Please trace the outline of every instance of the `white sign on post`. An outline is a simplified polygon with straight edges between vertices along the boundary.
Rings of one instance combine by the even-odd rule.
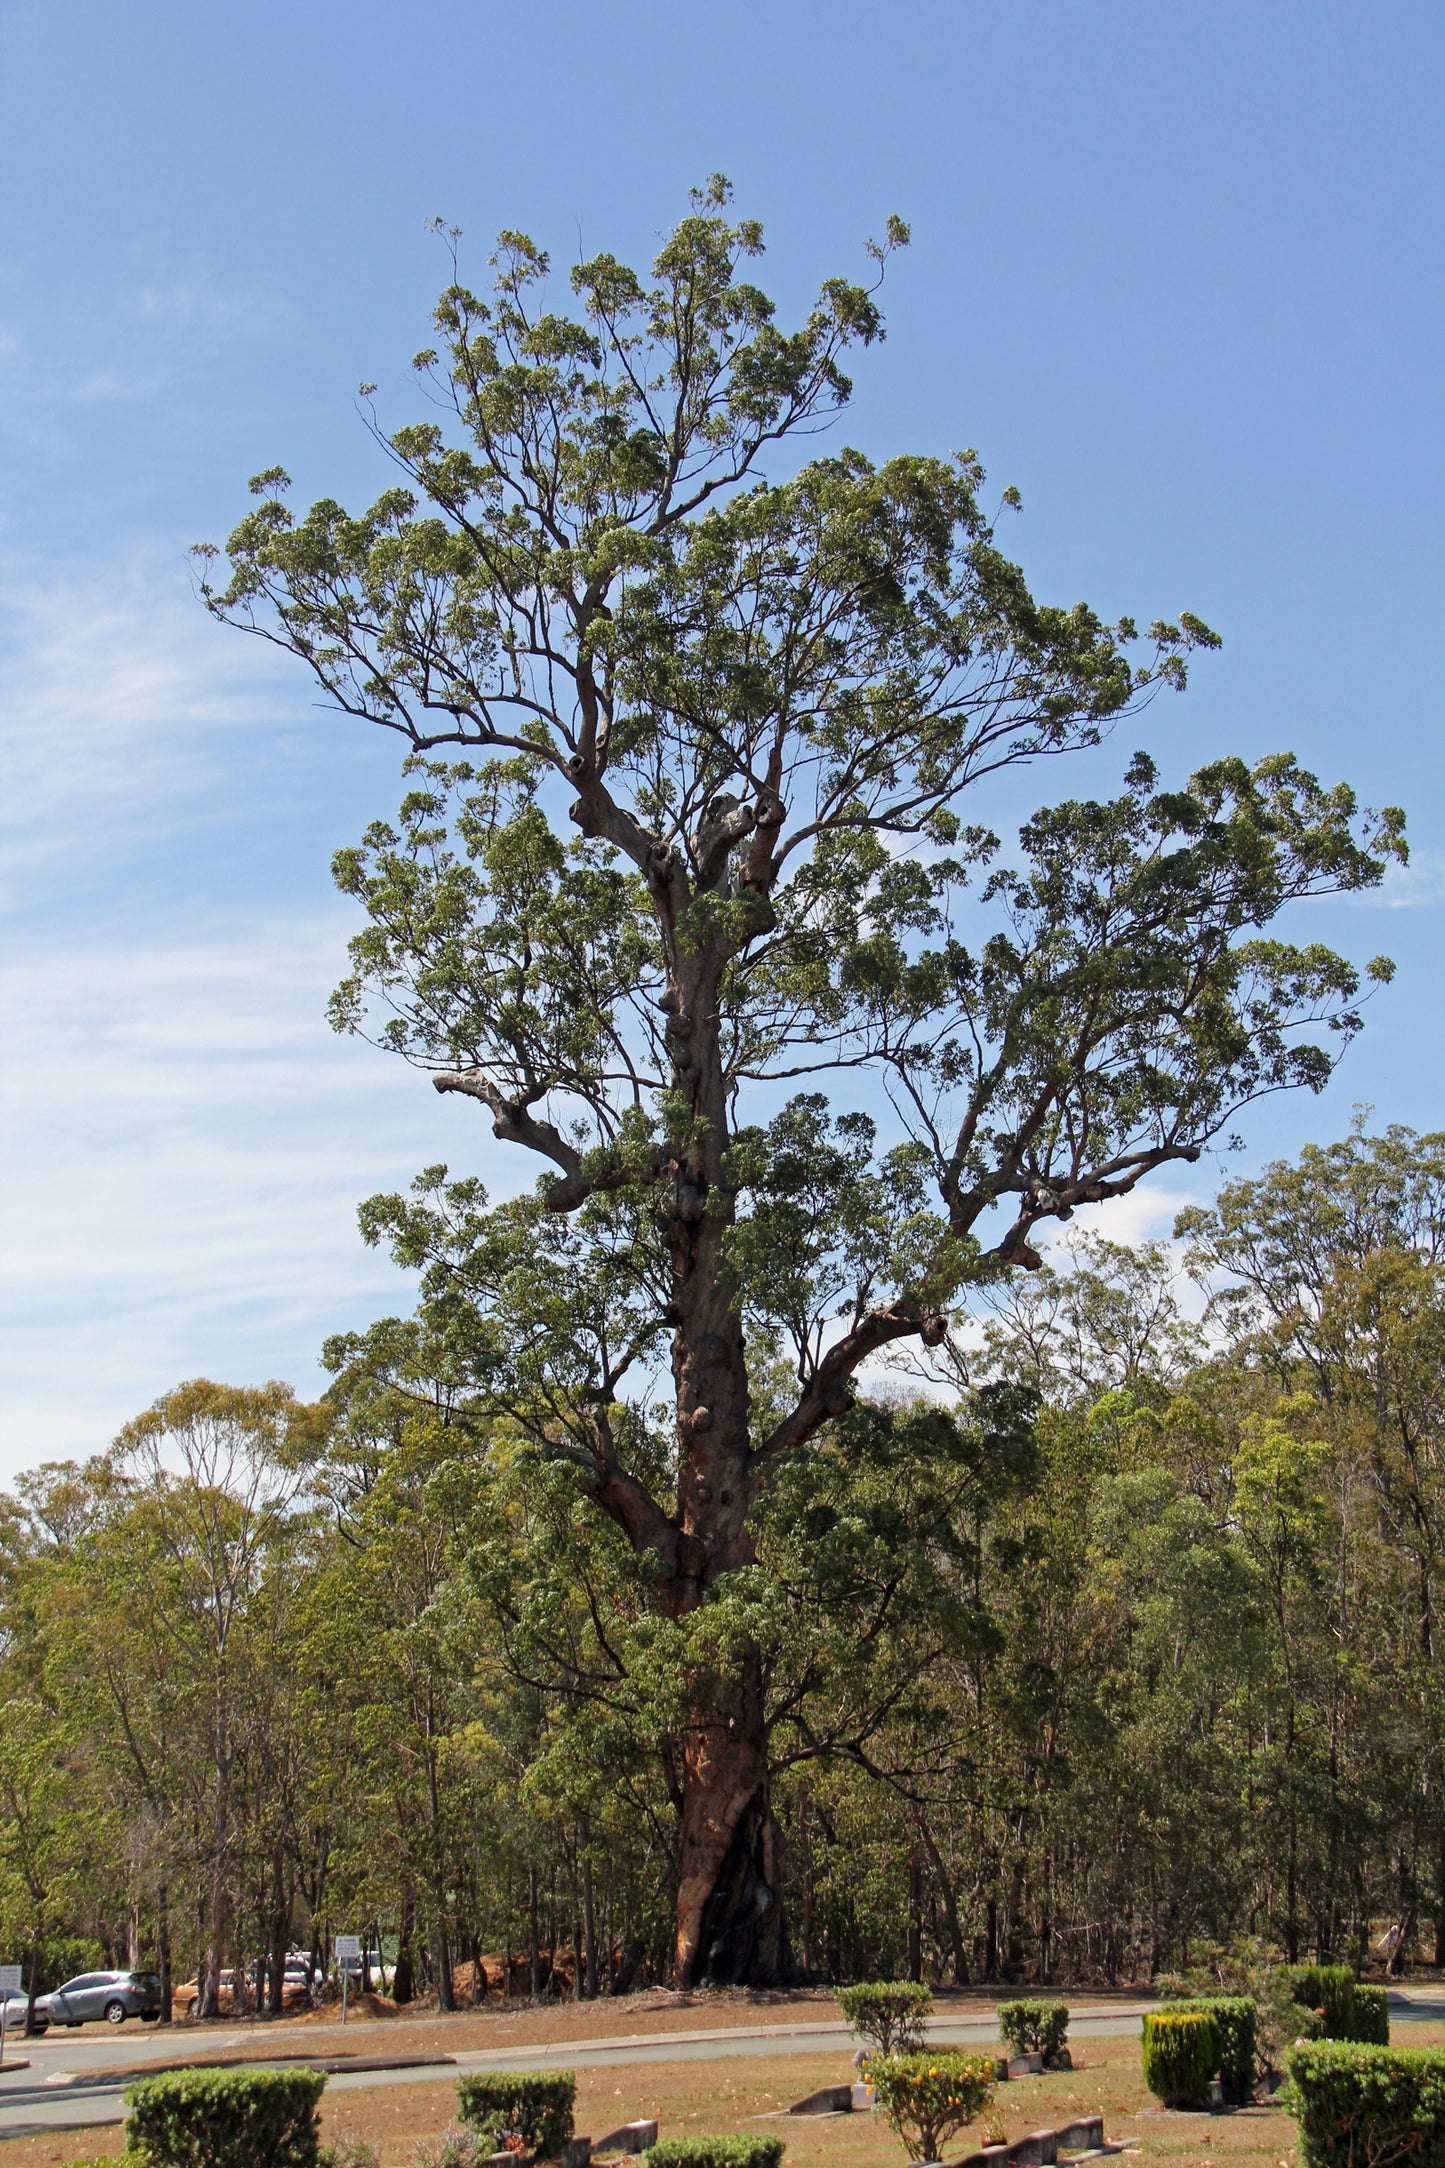
[[[0,1965],[0,2064],[3,2064],[4,2045],[7,2025],[9,1996],[22,1993],[22,1967],[17,1964]]]
[[[355,1935],[338,1935],[335,1939],[335,1951],[336,1961],[342,1973],[343,1992],[342,1997],[342,2025],[346,2025],[348,2021],[348,1996],[349,1980],[352,1970],[361,1970],[361,1939]]]

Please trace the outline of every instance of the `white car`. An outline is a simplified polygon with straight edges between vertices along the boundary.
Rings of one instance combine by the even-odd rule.
[[[10,1992],[0,1996],[0,2004],[3,2004],[6,2037],[23,2032],[28,2014],[28,1995],[22,1992]],[[37,2012],[37,2024],[44,2030],[46,2018],[42,1997]]]

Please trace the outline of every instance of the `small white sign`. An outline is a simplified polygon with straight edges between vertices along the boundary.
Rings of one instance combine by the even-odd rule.
[[[0,1995],[18,1994],[23,1991],[23,1972],[20,1964],[0,1965]]]
[[[355,1935],[337,1935],[335,1939],[335,1954],[338,1965],[348,1969],[355,1967],[359,1968],[361,1961],[361,1944],[360,1937]]]

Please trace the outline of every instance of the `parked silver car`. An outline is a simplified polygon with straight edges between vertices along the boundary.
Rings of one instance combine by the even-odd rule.
[[[106,1971],[81,1974],[36,2001],[37,2022],[76,2027],[89,2020],[102,2018],[116,2026],[132,2015],[151,2021],[159,2020],[162,2007],[162,1990],[159,1975],[132,1971]]]

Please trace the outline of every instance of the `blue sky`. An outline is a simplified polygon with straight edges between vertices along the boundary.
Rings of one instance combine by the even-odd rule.
[[[313,707],[307,685],[263,650],[210,624],[192,597],[186,545],[226,534],[252,471],[281,461],[308,494],[368,498],[383,475],[353,406],[356,383],[375,379],[388,421],[412,414],[408,366],[448,266],[425,226],[436,213],[463,227],[463,267],[479,278],[496,228],[524,226],[564,265],[579,247],[645,258],[694,181],[719,168],[769,231],[765,281],[789,309],[899,211],[915,239],[888,277],[889,342],[861,363],[847,437],[873,454],[977,445],[996,484],[1017,483],[1026,509],[1007,536],[1042,595],[1147,617],[1193,608],[1226,637],[1184,701],[1160,702],[1096,770],[1049,771],[989,814],[998,824],[1061,789],[1100,789],[1134,741],[1180,774],[1209,753],[1284,748],[1409,814],[1414,864],[1377,905],[1319,909],[1315,929],[1361,959],[1386,949],[1401,971],[1323,1102],[1281,1101],[1246,1125],[1251,1160],[1343,1130],[1358,1099],[1386,1118],[1437,1126],[1445,837],[1440,811],[1443,13],[1426,5],[861,4],[494,6],[475,0],[251,0],[247,8],[0,3],[0,893],[4,1010],[0,1478],[44,1456],[89,1451],[180,1376],[287,1377],[314,1391],[321,1334],[407,1304],[407,1286],[355,1237],[356,1200],[441,1157],[501,1185],[525,1179],[464,1108],[323,1022],[349,923],[326,872],[331,851],[395,801],[397,748]],[[1178,1180],[1131,1208],[1128,1231],[1168,1227]]]

